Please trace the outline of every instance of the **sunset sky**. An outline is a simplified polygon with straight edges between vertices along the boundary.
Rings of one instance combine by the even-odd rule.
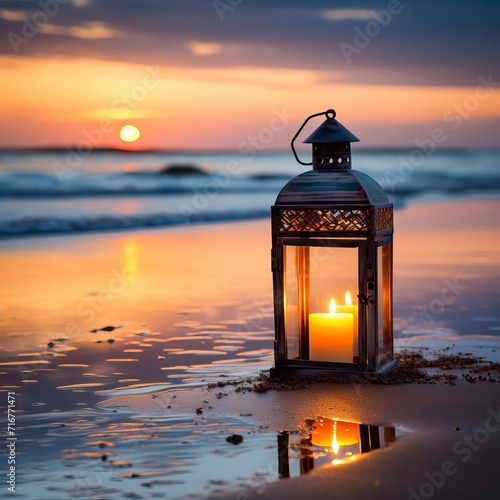
[[[500,119],[500,4],[494,0],[392,0],[388,1],[268,0],[73,0],[0,1],[0,66],[1,126],[0,147],[57,146],[65,147],[88,141],[95,147],[123,147],[118,131],[127,123],[135,126],[142,132],[135,148],[188,149],[236,149],[251,136],[266,137],[268,150],[286,148],[292,135],[308,115],[334,107],[340,121],[361,138],[365,147],[403,146],[414,147],[416,141],[430,140],[436,128],[443,129],[445,137],[440,147],[498,147]]]

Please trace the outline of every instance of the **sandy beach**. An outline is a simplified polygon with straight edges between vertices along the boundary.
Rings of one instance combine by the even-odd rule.
[[[165,414],[187,413],[193,408],[201,405],[210,417],[220,419],[238,412],[257,425],[276,430],[284,429],[297,430],[308,419],[320,416],[370,425],[394,427],[405,431],[390,447],[375,452],[353,455],[350,459],[334,465],[330,463],[314,469],[308,474],[272,482],[263,481],[261,477],[277,472],[280,456],[276,445],[274,458],[262,461],[256,470],[261,472],[228,492],[227,488],[212,492],[210,498],[240,499],[265,498],[331,498],[334,491],[337,498],[400,498],[417,500],[421,498],[497,498],[500,481],[496,475],[498,451],[500,443],[500,408],[497,383],[459,381],[455,386],[419,384],[389,386],[365,385],[314,384],[304,389],[281,392],[274,391],[264,394],[231,394],[219,400],[211,392],[196,390],[179,392],[173,400],[172,394],[164,393],[158,399],[122,397],[108,402],[104,407],[125,407],[147,418]],[[246,446],[251,447],[257,441],[250,432],[245,437]],[[224,478],[224,471],[220,469],[215,472],[217,478]]]
[[[0,262],[2,314],[0,328],[5,340],[0,355],[2,406],[6,408],[8,392],[16,392],[18,477],[16,494],[21,498],[239,498],[329,498],[334,494],[340,498],[496,498],[499,484],[495,474],[500,436],[498,382],[465,382],[460,371],[456,384],[407,384],[399,386],[318,384],[293,391],[272,391],[262,394],[236,392],[232,386],[208,390],[207,384],[253,376],[273,366],[273,324],[269,220],[175,228],[3,240],[0,244]],[[498,281],[500,238],[497,199],[457,199],[417,202],[395,211],[395,324],[397,349],[419,350],[426,355],[469,353],[498,363],[500,327]],[[278,480],[277,432],[302,430],[305,420],[320,417],[396,429],[397,441],[379,451],[359,455],[338,465],[317,465],[309,474]],[[232,433],[244,435],[244,442],[236,446],[225,440]]]

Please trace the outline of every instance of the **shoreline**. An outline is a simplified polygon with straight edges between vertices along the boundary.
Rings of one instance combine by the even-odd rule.
[[[205,195],[202,187],[181,193],[140,195],[132,193],[109,196],[92,196],[35,198],[0,197],[0,203],[6,213],[17,214],[15,218],[0,220],[0,242],[18,239],[81,235],[102,235],[158,229],[167,230],[218,224],[243,223],[250,221],[270,219],[270,207],[275,201],[274,191],[222,191],[215,180],[203,187],[214,187],[215,192]],[[463,203],[499,202],[499,192],[495,188],[489,191],[486,184],[482,190],[441,192],[430,190],[401,192],[393,191],[391,196],[396,216],[409,207],[427,204],[440,205]],[[29,208],[30,200],[35,203],[35,211]],[[133,214],[127,207],[133,207]],[[281,188],[275,187],[276,193]]]

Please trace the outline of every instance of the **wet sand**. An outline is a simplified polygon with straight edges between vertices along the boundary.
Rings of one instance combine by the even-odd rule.
[[[240,499],[265,498],[332,498],[333,491],[336,498],[407,498],[411,499],[428,498],[477,498],[498,499],[498,451],[500,444],[500,418],[499,379],[495,382],[466,382],[459,379],[456,385],[409,384],[393,386],[324,384],[313,384],[306,388],[292,391],[238,394],[226,390],[227,396],[218,400],[213,393],[196,389],[178,392],[175,399],[168,393],[162,394],[153,402],[143,397],[125,397],[106,402],[108,408],[117,405],[142,415],[174,414],[186,412],[201,404],[209,418],[223,418],[228,415],[244,414],[248,420],[259,426],[274,429],[299,429],[306,419],[322,417],[379,426],[394,427],[406,431],[391,446],[375,452],[355,455],[336,464],[331,463],[316,467],[306,475],[270,482],[258,477],[247,478],[238,485],[214,491],[209,498]],[[260,462],[259,470],[277,472],[280,456],[276,445],[272,458]],[[253,435],[245,436],[249,447],[255,441]]]
[[[493,455],[500,433],[481,434],[490,410],[498,411],[498,382],[459,383],[455,386],[409,385],[395,387],[319,385],[292,393],[243,394],[221,388],[221,396],[203,389],[210,382],[254,375],[272,366],[273,326],[269,220],[116,233],[98,233],[74,236],[3,240],[0,244],[0,273],[4,285],[0,290],[1,315],[0,390],[17,392],[19,474],[17,491],[26,498],[122,498],[124,494],[172,498],[208,496],[209,491],[260,484],[237,494],[296,498],[330,496],[333,488],[342,498],[407,498],[411,487],[424,499],[426,477],[449,459],[458,467],[434,493],[434,498],[470,498],[473,486],[486,499],[496,486]],[[416,203],[396,212],[395,281],[395,308],[396,348],[450,349],[493,358],[500,339],[499,292],[500,237],[497,200],[456,200]],[[320,416],[368,424],[394,426],[410,430],[394,446],[337,467],[317,468],[307,476],[272,483],[276,478],[276,433],[281,429],[295,430],[302,421]],[[454,452],[455,442],[472,435],[486,440],[465,462],[467,451]],[[226,434],[240,431],[252,437],[237,447],[226,443]],[[443,301],[443,288],[452,300]],[[154,404],[154,415],[147,403]]]

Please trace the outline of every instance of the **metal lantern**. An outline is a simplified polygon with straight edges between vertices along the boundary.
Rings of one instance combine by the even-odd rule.
[[[331,109],[307,118],[292,140],[292,152],[299,163],[313,166],[313,170],[300,174],[285,185],[272,208],[272,265],[274,289],[275,343],[275,371],[296,371],[304,373],[333,372],[343,376],[358,373],[378,373],[394,366],[392,305],[392,272],[393,207],[380,185],[366,174],[351,169],[350,143],[360,140],[335,119],[336,113]],[[327,119],[303,142],[312,144],[312,163],[304,163],[298,157],[294,147],[294,141],[310,119],[322,115]]]

